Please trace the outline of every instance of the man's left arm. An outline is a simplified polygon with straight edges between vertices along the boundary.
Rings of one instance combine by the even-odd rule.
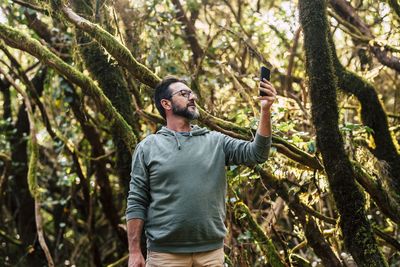
[[[274,102],[276,98],[276,94],[277,94],[276,90],[270,82],[264,79],[264,80],[260,82],[260,86],[259,89],[267,94],[266,96],[261,96],[257,98],[260,100],[261,106],[261,112],[260,119],[257,132],[262,136],[270,136],[272,135],[271,124],[271,107]]]
[[[271,137],[272,133],[271,126],[271,107],[276,98],[276,91],[272,84],[266,80],[260,82],[260,90],[266,93],[266,96],[257,97],[261,105],[261,113],[257,133],[254,140],[251,142],[240,140],[223,135],[223,145],[226,159],[225,160],[227,165],[236,164],[252,164],[265,162],[267,160],[271,143]]]

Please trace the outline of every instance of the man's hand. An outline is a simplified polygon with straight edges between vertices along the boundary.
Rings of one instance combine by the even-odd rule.
[[[130,252],[129,257],[128,267],[145,267],[145,261],[143,256],[141,252],[139,251],[135,252]]]
[[[129,258],[128,267],[145,267],[145,262],[141,249],[140,243],[144,222],[142,219],[132,219],[127,221],[127,229],[129,248]]]
[[[261,102],[261,110],[264,111],[269,111],[276,98],[276,94],[277,94],[276,90],[273,86],[271,82],[270,82],[264,78],[260,83],[259,90],[266,93],[268,95],[264,96],[259,96],[258,98]]]

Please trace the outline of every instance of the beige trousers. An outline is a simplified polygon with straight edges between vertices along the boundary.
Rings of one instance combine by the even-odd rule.
[[[224,267],[224,253],[223,248],[219,249],[205,252],[191,253],[163,253],[159,252],[149,251],[148,252],[146,263],[146,267]]]

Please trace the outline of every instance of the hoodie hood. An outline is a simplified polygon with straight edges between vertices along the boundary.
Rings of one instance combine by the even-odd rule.
[[[158,134],[168,136],[173,136],[175,139],[179,150],[181,149],[181,145],[176,133],[178,133],[164,126],[161,129],[155,133]],[[209,132],[209,131],[206,127],[202,128],[197,125],[191,125],[191,131],[189,132],[189,136],[196,136],[203,135]]]

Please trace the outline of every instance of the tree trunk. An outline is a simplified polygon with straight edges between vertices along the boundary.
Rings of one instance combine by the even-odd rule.
[[[303,27],[306,59],[306,68],[309,78],[310,94],[312,106],[312,118],[316,129],[317,139],[317,144],[321,152],[330,187],[340,215],[340,225],[346,246],[359,266],[388,266],[378,247],[365,213],[365,199],[354,179],[355,175],[350,162],[345,152],[342,137],[339,131],[338,122],[338,110],[336,100],[336,85],[330,50],[327,40],[329,31],[326,14],[326,0],[299,0],[300,20]]]
[[[84,61],[85,65],[94,79],[98,81],[100,86],[105,94],[110,100],[113,105],[132,128],[137,137],[140,127],[137,122],[138,118],[133,110],[130,96],[126,80],[120,67],[113,62],[104,51],[101,46],[85,33],[82,30],[76,29],[76,37],[79,47],[79,51]],[[129,150],[125,145],[123,138],[118,132],[112,129],[112,135],[113,141],[117,149],[117,169],[124,192],[128,191],[127,186],[129,182],[130,172],[131,156]],[[84,14],[88,17],[94,14],[91,13],[93,9],[89,9],[90,5],[90,1],[82,0],[75,0],[74,3],[79,14]]]

